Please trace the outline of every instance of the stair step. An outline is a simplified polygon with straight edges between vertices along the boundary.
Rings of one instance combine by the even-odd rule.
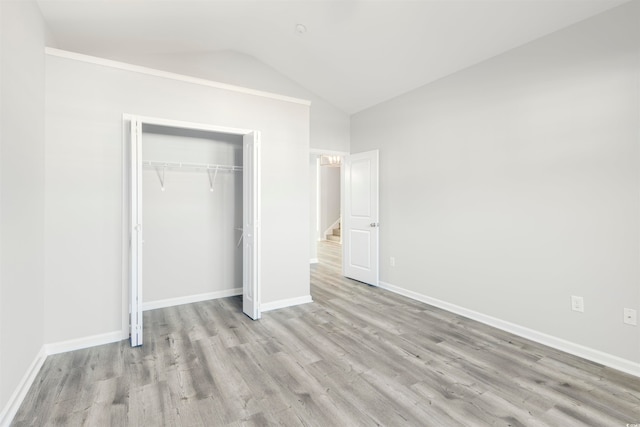
[[[338,242],[340,242],[341,241],[340,236],[332,235],[327,235],[327,240]]]
[[[341,229],[337,228],[339,229],[333,229],[332,235],[333,234],[335,236],[341,236]]]

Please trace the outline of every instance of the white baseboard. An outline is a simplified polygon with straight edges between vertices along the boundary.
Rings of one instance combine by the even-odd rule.
[[[145,311],[162,308],[204,301],[209,300],[229,297],[233,296],[242,295],[242,288],[235,288],[227,290],[219,291],[179,297],[166,299],[147,302],[143,302],[142,306],[142,310]]]
[[[319,263],[319,259],[317,258],[311,258],[310,260],[310,264],[315,264]]]
[[[260,311],[265,312],[279,309],[294,306],[313,302],[312,298],[309,294],[307,296],[295,298],[280,300],[268,303],[262,303],[260,306]]]
[[[4,427],[8,427],[12,421],[24,399],[46,359],[47,355],[44,345],[43,346],[29,367],[18,385],[0,414],[0,426]]]
[[[120,330],[116,331],[90,336],[64,341],[46,344],[44,346],[47,355],[57,354],[102,345],[120,341],[128,338],[128,333],[124,333]]]
[[[480,322],[548,346],[629,374],[640,377],[640,363],[635,362],[553,336],[509,322],[468,309],[409,290],[380,281],[379,287],[404,296],[448,311]]]

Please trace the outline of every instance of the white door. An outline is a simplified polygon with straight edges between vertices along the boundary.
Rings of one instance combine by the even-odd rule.
[[[140,346],[143,342],[142,290],[142,165],[141,161],[142,135],[142,121],[133,119],[130,123],[131,128],[130,139],[130,176],[131,184],[130,195],[131,199],[130,212],[130,297],[130,338],[132,346]]]
[[[259,246],[258,236],[259,218],[259,196],[260,192],[259,185],[259,133],[252,132],[243,136],[243,312],[252,319],[256,320],[260,318],[259,296],[259,258],[258,254]]]
[[[343,275],[350,278],[369,284],[377,286],[379,278],[378,273],[378,253],[379,239],[378,206],[378,150],[345,156],[343,171],[343,223]]]

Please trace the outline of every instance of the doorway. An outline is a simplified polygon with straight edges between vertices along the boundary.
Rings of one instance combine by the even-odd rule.
[[[328,150],[310,149],[310,156],[310,237],[310,264],[319,263],[318,250],[318,242],[325,241],[338,245],[342,244],[342,164],[344,156],[349,153]]]
[[[320,232],[319,240],[325,240],[341,244],[341,219],[342,215],[341,202],[341,184],[342,156],[334,155],[323,155],[318,158],[319,164],[319,192],[318,215],[319,228]]]
[[[145,127],[161,128],[168,132],[208,132],[242,138],[242,219],[241,236],[238,242],[242,244],[242,278],[243,312],[254,320],[260,317],[259,248],[260,230],[259,226],[260,206],[260,194],[259,175],[260,157],[259,153],[260,135],[259,131],[223,127],[210,125],[131,115],[125,114],[123,118],[128,145],[127,154],[124,159],[128,192],[127,215],[129,233],[125,243],[125,251],[128,255],[127,265],[128,269],[129,292],[125,295],[129,306],[129,327],[132,346],[138,346],[143,344],[143,231],[143,167],[142,144]],[[208,176],[211,191],[213,191],[218,173],[222,170],[236,172],[236,165],[230,165],[171,162],[161,160],[156,165],[159,183],[164,190],[166,175],[166,168],[170,166],[200,169]]]
[[[340,221],[341,264],[343,276],[378,287],[379,275],[379,230],[378,193],[379,155],[378,150],[353,154],[312,149],[310,153],[311,219],[310,231],[311,235],[310,263],[314,264],[320,262],[318,243],[326,241],[326,231],[321,220],[323,210],[321,164],[323,157],[329,158],[328,163],[340,163]]]

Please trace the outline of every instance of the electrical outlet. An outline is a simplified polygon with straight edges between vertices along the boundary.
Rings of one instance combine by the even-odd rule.
[[[390,265],[391,267],[395,267],[395,257],[390,257]]]
[[[584,301],[583,297],[577,296],[571,296],[571,306],[573,311],[582,312],[584,312]]]
[[[633,325],[637,325],[637,311],[633,309],[629,308],[624,308],[624,323],[626,324]]]

